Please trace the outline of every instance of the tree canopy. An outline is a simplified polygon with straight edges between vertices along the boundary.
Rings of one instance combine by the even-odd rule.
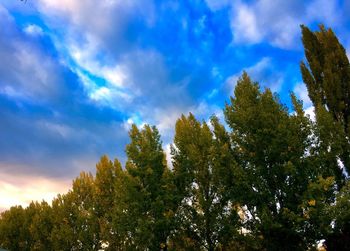
[[[336,133],[343,138],[337,144],[341,147],[340,157],[348,174],[350,171],[350,142],[349,138],[350,134],[349,128],[350,110],[350,64],[345,50],[331,29],[327,29],[321,25],[319,31],[313,32],[305,26],[301,26],[302,30],[302,37],[307,63],[302,62],[300,66],[303,79],[307,87],[309,96],[315,107],[317,116],[321,116],[325,111],[331,115],[334,125],[333,127],[340,127],[342,129]],[[332,127],[332,131],[337,130]]]

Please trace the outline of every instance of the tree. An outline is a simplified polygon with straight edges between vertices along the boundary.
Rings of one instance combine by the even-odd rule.
[[[7,249],[12,250],[29,250],[28,245],[30,238],[30,234],[28,230],[24,225],[25,219],[25,212],[22,206],[13,206],[8,210],[2,213],[1,212],[0,231],[0,246]]]
[[[328,251],[345,251],[350,249],[350,181],[347,181],[347,183],[340,191],[337,195],[336,203],[329,206],[329,211],[331,215],[334,220],[334,226],[331,232],[327,238],[325,243]]]
[[[116,184],[118,179],[120,179],[123,171],[120,163],[117,159],[113,162],[109,160],[107,156],[102,156],[99,163],[97,163],[96,168],[96,175],[94,183],[94,213],[99,225],[99,232],[101,244],[105,244],[108,245],[108,248],[112,248],[118,245],[116,241],[117,237],[115,232],[113,229],[113,209],[119,203],[115,199],[115,194],[118,193]]]
[[[29,231],[31,238],[31,245],[27,246],[32,250],[40,250],[44,251],[47,250],[52,250],[51,233],[53,226],[53,221],[52,209],[48,203],[44,201],[40,202],[42,203],[36,202],[31,202],[29,206],[25,210],[25,215],[27,223],[26,227]]]
[[[347,176],[342,174],[338,164],[340,159],[348,175],[350,171],[350,131],[349,127],[350,109],[350,64],[345,50],[331,29],[327,29],[321,25],[319,31],[314,32],[302,25],[302,39],[304,47],[307,64],[301,62],[301,70],[304,81],[308,89],[309,96],[315,107],[320,143],[320,151],[321,161],[329,168],[338,169],[338,174],[335,175],[337,183],[337,189],[339,192],[333,204],[329,204],[331,210],[330,218],[336,222],[325,237],[327,246],[329,250],[343,250],[344,246],[349,246],[350,226],[341,221],[348,222],[346,210],[349,206],[349,201],[345,193],[348,189],[348,185],[342,188],[347,181]],[[341,213],[345,215],[345,218],[340,217]]]
[[[53,217],[52,222],[53,220],[53,228],[51,233],[51,237],[53,248],[53,250],[65,250],[78,249],[76,242],[77,241],[75,237],[77,231],[75,226],[76,222],[77,215],[74,209],[74,199],[73,195],[70,190],[67,194],[59,195],[54,199],[52,203]]]
[[[245,72],[238,81],[232,98],[231,96],[231,104],[227,104],[224,110],[226,121],[232,130],[231,136],[237,161],[244,171],[242,186],[244,192],[241,197],[241,204],[246,216],[245,229],[255,238],[258,249],[277,250],[305,250],[318,239],[319,233],[305,231],[309,223],[309,218],[304,213],[306,209],[304,205],[311,184],[318,184],[321,177],[327,178],[329,174],[325,172],[313,163],[315,158],[313,148],[311,121],[304,114],[301,103],[292,95],[294,114],[290,114],[287,108],[280,104],[277,97],[268,89],[261,93],[258,83],[253,82]],[[321,193],[315,200],[323,198]],[[327,187],[326,192],[331,188]]]
[[[230,242],[234,241],[238,231],[238,215],[235,206],[235,201],[229,201],[229,191],[225,183],[227,177],[232,177],[235,167],[235,163],[230,151],[230,140],[223,126],[219,124],[217,118],[213,117],[211,123],[213,127],[213,132],[205,122],[201,123],[196,120],[192,113],[188,117],[183,116],[177,121],[176,126],[174,142],[172,149],[175,182],[177,189],[176,193],[180,198],[181,202],[177,211],[177,218],[180,223],[175,237],[177,243],[176,250],[182,248],[185,250],[199,250],[203,249],[211,251],[220,248],[224,248],[229,246]]]
[[[124,237],[124,244],[128,250],[167,250],[168,246],[168,239],[171,233],[173,222],[173,212],[175,207],[172,199],[171,186],[171,173],[166,164],[166,160],[159,134],[157,128],[146,125],[140,131],[134,124],[129,133],[131,141],[126,147],[126,151],[128,158],[126,165],[126,172],[118,187],[117,199],[118,203],[115,214],[115,224],[118,233]]]
[[[99,227],[97,218],[95,217],[94,206],[94,181],[93,176],[89,173],[82,172],[79,177],[73,181],[73,188],[67,194],[58,196],[53,202],[54,226],[51,235],[53,242],[53,250],[96,250],[100,249]]]
[[[303,79],[307,87],[309,96],[316,110],[316,114],[323,109],[330,113],[334,121],[335,127],[342,127],[341,134],[342,140],[337,142],[342,148],[342,152],[340,156],[347,172],[350,173],[350,133],[349,129],[350,109],[350,64],[344,48],[340,43],[331,29],[326,29],[322,24],[319,31],[313,32],[305,26],[301,26],[302,32],[302,37],[307,63],[302,62],[300,66]]]

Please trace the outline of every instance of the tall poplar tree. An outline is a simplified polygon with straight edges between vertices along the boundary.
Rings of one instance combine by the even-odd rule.
[[[0,245],[2,248],[6,248],[10,250],[29,250],[28,245],[31,240],[29,230],[25,225],[25,209],[22,208],[22,206],[14,206],[6,211],[1,213],[0,222]]]
[[[47,202],[43,201],[41,203],[37,202],[31,202],[29,206],[25,210],[25,217],[27,222],[26,226],[30,232],[31,240],[32,244],[27,246],[30,247],[30,250],[42,250],[40,251],[48,250],[52,250],[51,232],[53,227],[53,221],[52,208]]]
[[[211,251],[222,248],[226,249],[230,247],[236,239],[239,227],[239,219],[235,202],[230,200],[228,183],[225,182],[233,173],[236,166],[230,150],[231,147],[229,137],[223,126],[219,124],[217,118],[212,118],[213,132],[205,122],[201,123],[191,114],[187,117],[183,116],[177,121],[174,142],[172,149],[175,182],[177,189],[176,194],[182,198],[177,214],[177,218],[179,221],[177,232],[175,250],[207,250]]]
[[[134,124],[129,133],[131,141],[126,147],[126,151],[128,158],[126,165],[126,172],[123,177],[118,186],[118,192],[116,198],[119,205],[115,207],[115,218],[114,223],[118,232],[124,239],[124,245],[127,250],[168,250],[168,239],[171,233],[173,221],[173,212],[175,207],[172,198],[172,185],[171,173],[167,166],[165,154],[162,148],[162,144],[158,130],[154,127],[146,125],[140,130]]]
[[[337,142],[341,147],[340,157],[348,174],[350,171],[350,131],[349,125],[350,121],[350,64],[345,50],[331,29],[327,29],[321,24],[320,30],[314,32],[305,26],[301,26],[302,32],[302,40],[304,47],[307,63],[302,62],[300,66],[303,79],[307,87],[309,96],[316,110],[316,117],[323,116],[319,113],[323,109],[330,113],[334,122],[334,127],[341,127],[342,140]]]
[[[329,168],[339,168],[337,164],[338,158],[341,160],[348,175],[350,171],[350,107],[350,64],[345,50],[332,30],[328,29],[321,25],[319,31],[312,31],[305,26],[301,26],[302,32],[302,37],[307,63],[301,62],[301,70],[304,81],[308,89],[309,96],[315,107],[320,143],[319,153],[322,160]],[[349,182],[343,175],[339,174],[335,176],[338,182],[337,190],[340,190],[334,203],[328,205],[333,223],[333,227],[325,237],[326,240],[327,250],[347,250],[350,246],[350,234],[349,215],[350,202],[348,194],[349,190]]]
[[[310,228],[310,217],[307,213],[310,208],[309,201],[322,205],[328,197],[321,193],[311,193],[312,184],[322,184],[326,192],[331,191],[333,179],[327,179],[329,174],[325,173],[314,164],[312,133],[311,121],[304,115],[301,103],[292,95],[295,113],[291,115],[287,108],[280,104],[277,97],[268,89],[261,93],[258,83],[253,82],[245,72],[238,81],[230,104],[226,104],[225,113],[226,121],[232,129],[231,136],[237,161],[244,171],[244,180],[243,184],[244,192],[241,197],[241,203],[246,215],[246,222],[245,227],[255,239],[259,249],[276,250],[305,250],[320,237],[320,233],[310,231],[314,226]],[[315,204],[311,208],[313,212]]]
[[[54,224],[51,235],[54,250],[100,250],[100,243],[98,222],[94,210],[94,179],[91,173],[82,172],[73,182],[73,188],[66,194],[57,196],[57,198],[53,200],[53,216],[54,214],[53,224]]]
[[[96,165],[96,175],[94,183],[94,211],[95,217],[98,222],[99,226],[100,239],[101,245],[106,245],[108,248],[108,250],[114,250],[113,247],[120,245],[118,241],[118,237],[116,232],[113,226],[113,209],[118,205],[118,201],[115,200],[115,196],[118,192],[116,183],[117,185],[118,180],[122,178],[123,171],[120,162],[116,159],[113,163],[105,154]]]

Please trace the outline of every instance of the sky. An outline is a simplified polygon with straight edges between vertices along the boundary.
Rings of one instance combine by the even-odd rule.
[[[119,158],[123,164],[126,160],[125,147],[128,142],[128,130],[133,123],[139,126],[146,124],[156,125],[162,136],[164,150],[168,152],[173,136],[176,119],[182,114],[193,113],[199,120],[206,120],[215,113],[223,122],[222,109],[232,94],[237,80],[244,70],[264,88],[269,88],[279,95],[281,102],[289,106],[289,96],[292,91],[304,102],[304,109],[310,109],[311,105],[299,69],[299,64],[304,58],[299,25],[304,24],[315,30],[320,23],[333,29],[343,45],[350,50],[350,0],[246,0],[195,0],[189,1],[149,0],[28,0],[0,0],[0,211],[16,204],[27,205],[32,200],[50,200],[58,193],[65,193],[71,185],[71,181],[82,171],[90,171],[94,173],[95,165],[104,153],[112,159]]]

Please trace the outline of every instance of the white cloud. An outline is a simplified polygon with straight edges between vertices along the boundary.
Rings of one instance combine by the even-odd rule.
[[[110,89],[109,89],[105,87],[102,87],[95,90],[95,91],[90,94],[90,97],[94,100],[98,101],[103,100],[110,100],[111,96],[111,92]]]
[[[205,101],[203,101],[198,104],[194,105],[182,106],[171,106],[155,109],[153,109],[152,114],[145,114],[145,121],[149,122],[152,124],[156,125],[164,141],[165,145],[172,142],[175,131],[175,127],[176,121],[180,118],[182,114],[186,116],[191,112],[194,116],[202,122],[203,121],[208,122],[211,116],[215,115],[222,119],[223,116],[221,108],[215,105],[211,105]]]
[[[293,92],[295,93],[297,97],[303,101],[303,106],[305,114],[309,116],[312,121],[315,121],[315,114],[314,107],[308,95],[308,93],[306,85],[302,82],[295,84]]]
[[[172,168],[173,167],[172,162],[171,147],[171,145],[170,144],[166,144],[165,146],[165,150],[164,151],[166,155],[166,158],[168,167]]]
[[[136,114],[132,114],[125,122],[124,120],[123,126],[126,131],[128,131],[130,130],[132,125],[134,124],[138,127],[141,128],[147,123],[143,121],[140,115]]]
[[[36,36],[40,36],[44,33],[43,32],[42,28],[34,24],[29,24],[31,25],[27,25],[24,29],[24,32],[30,35]]]
[[[68,50],[69,56],[76,62],[71,67],[79,76],[89,97],[98,104],[105,106],[109,106],[116,109],[121,109],[132,101],[136,93],[131,93],[129,90],[131,85],[127,75],[127,69],[121,61],[119,64],[111,65],[104,64],[98,57],[100,53],[98,49],[98,45],[92,37],[89,37],[89,40],[84,44],[79,46],[77,45],[72,45],[68,46]],[[94,80],[92,80],[90,76],[102,78],[107,83],[98,83]]]
[[[173,133],[175,126],[176,121],[180,118],[181,114],[186,113],[187,113],[186,108],[183,110],[177,109],[176,107],[172,107],[174,108],[158,110],[156,114],[155,119],[157,123],[157,127],[162,135],[166,136]]]
[[[116,65],[118,66],[112,67],[102,67],[101,71],[101,75],[108,81],[112,84],[118,87],[122,87],[125,82],[126,78],[126,76],[120,66]]]
[[[245,69],[244,69],[248,74],[251,77],[252,81],[257,81],[262,86],[268,87],[274,92],[279,92],[284,80],[284,75],[280,72],[275,69],[273,60],[269,57],[265,57],[253,65]],[[241,71],[230,76],[226,80],[226,87],[230,90],[229,93],[233,95],[236,84],[238,80],[242,73]]]
[[[129,131],[131,128],[131,127],[134,123],[134,122],[132,118],[128,118],[123,124],[123,126],[125,130],[125,131]]]
[[[173,139],[175,132],[175,126],[176,122],[181,116],[183,114],[186,116],[191,112],[200,122],[205,121],[209,124],[210,117],[215,114],[219,119],[223,121],[223,113],[221,108],[215,105],[211,105],[206,102],[207,101],[203,101],[198,104],[186,106],[185,105],[179,106],[169,106],[161,108],[153,109],[151,114],[143,114],[144,119],[142,123],[148,123],[156,125],[162,137],[163,143],[163,148],[166,155],[167,163],[169,167],[172,167],[171,157],[170,150],[170,145],[173,141]],[[141,122],[140,117],[135,115],[124,122],[124,126],[126,130],[130,130],[131,124],[135,123],[139,127],[144,125],[139,125]],[[134,122],[139,122],[139,124]]]
[[[310,118],[312,121],[316,121],[315,112],[314,108],[315,107],[312,106],[308,107],[308,108],[304,110],[305,114],[310,116]]]
[[[260,42],[263,36],[262,31],[258,27],[257,21],[257,17],[253,10],[248,6],[244,4],[239,3],[235,6],[235,10],[233,16],[235,17],[231,21],[231,25],[233,32],[234,41],[238,43],[248,42],[251,43],[255,43]]]
[[[54,123],[48,120],[40,120],[36,122],[38,126],[38,127],[51,133],[56,135],[60,135],[63,138],[68,139],[73,137],[77,135],[73,128],[72,128],[67,125],[60,123]]]
[[[109,88],[104,86],[102,87],[97,87],[89,93],[89,97],[99,105],[101,105],[111,107],[118,110],[119,109],[123,108],[123,107],[131,102],[132,98],[131,96],[125,93],[112,88]]]
[[[85,44],[73,44],[68,47],[68,51],[70,55],[77,65],[84,70],[87,71],[96,76],[103,78],[111,84],[117,87],[122,87],[125,85],[126,77],[121,66],[119,65],[110,66],[102,64],[98,58],[99,53],[98,46],[97,42],[90,36],[88,40]]]
[[[312,106],[312,103],[308,95],[308,91],[306,86],[302,81],[301,83],[297,83],[294,88],[294,90],[293,90],[297,97],[303,101],[303,105],[305,109],[310,108],[308,107]]]
[[[78,0],[65,0],[61,1],[43,0],[39,0],[37,6],[40,12],[44,14],[51,24],[55,25],[61,25],[60,22],[64,22],[69,23],[69,26],[65,28],[67,32],[72,32],[73,34],[78,31],[83,37],[88,34],[95,37],[97,39],[102,43],[108,42],[107,39],[110,35],[120,38],[126,23],[133,17],[143,18],[148,25],[152,25],[154,21],[154,10],[153,1],[123,0],[86,0],[82,1]]]
[[[280,72],[275,69],[274,64],[274,63],[271,58],[267,57],[264,57],[258,62],[254,65],[246,69],[247,73],[252,77],[253,81],[257,81],[261,83],[261,85],[266,86],[272,90],[274,92],[279,92],[283,83],[284,79],[284,75]]]
[[[338,18],[339,14],[337,10],[336,1],[318,0],[309,1],[293,0],[260,0],[249,3],[245,3],[238,1],[231,2],[231,23],[233,38],[235,43],[258,43],[265,41],[276,47],[288,49],[294,48],[299,45],[298,40],[300,37],[300,25],[315,22],[323,22],[330,26],[334,27],[340,24]]]
[[[191,107],[191,111],[197,118],[207,120],[213,115],[217,115],[218,117],[222,116],[220,114],[222,113],[222,109],[215,105],[211,105],[206,102],[207,101],[202,101],[197,105],[193,107]]]
[[[346,49],[346,54],[349,60],[350,60],[350,44],[348,44],[345,49]]]
[[[273,45],[284,48],[291,46],[295,35],[299,27],[300,22],[299,18],[301,13],[296,13],[293,9],[294,5],[287,1],[277,0],[279,1],[263,0],[248,4],[244,4],[240,2],[232,5],[231,22],[232,31],[235,43],[258,43],[266,39]]]
[[[339,12],[339,8],[337,6],[337,1],[321,0],[314,0],[307,6],[306,13],[309,20],[319,20],[326,25],[334,28],[340,24],[340,19],[339,19],[341,16]]]
[[[226,86],[229,91],[229,93],[232,97],[234,95],[234,91],[238,80],[240,76],[239,74],[235,74],[230,76],[226,79],[225,84],[225,88]]]

